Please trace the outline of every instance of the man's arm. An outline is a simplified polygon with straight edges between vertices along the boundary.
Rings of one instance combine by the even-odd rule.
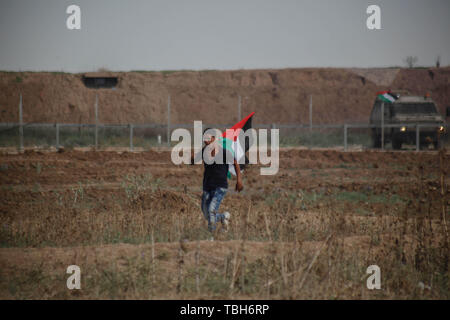
[[[241,174],[240,168],[239,164],[235,158],[234,160],[234,167],[236,174],[237,181],[236,184],[236,191],[240,192],[241,191],[243,190],[243,186]]]

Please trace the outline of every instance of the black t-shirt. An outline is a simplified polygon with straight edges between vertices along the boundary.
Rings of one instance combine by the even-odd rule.
[[[204,160],[203,190],[208,191],[218,188],[228,188],[227,175],[229,166],[226,160],[226,151],[220,147],[220,151],[223,155],[223,159],[222,164],[215,163],[207,164]],[[202,150],[202,155],[204,150],[205,146]]]

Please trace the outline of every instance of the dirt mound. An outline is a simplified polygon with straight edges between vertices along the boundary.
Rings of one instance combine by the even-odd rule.
[[[242,115],[256,110],[255,123],[309,123],[309,96],[313,95],[313,123],[367,122],[376,91],[390,88],[407,90],[414,94],[431,93],[443,114],[445,106],[450,105],[450,67],[437,69],[339,69],[325,68],[266,70],[151,72],[131,72],[117,73],[119,83],[116,89],[91,89],[84,87],[81,74],[13,72],[0,72],[0,122],[18,122],[19,93],[23,94],[24,122],[95,123],[94,109],[95,95],[99,96],[99,119],[101,123],[167,123],[167,97],[171,94],[171,121],[176,124],[191,123],[194,119],[210,123],[234,123],[238,117],[237,107],[238,95],[242,96]]]
[[[381,69],[373,68],[353,68],[352,71],[362,77],[362,81],[369,80],[377,85],[384,86],[390,86],[395,79],[400,69],[396,68],[391,69],[379,68]]]

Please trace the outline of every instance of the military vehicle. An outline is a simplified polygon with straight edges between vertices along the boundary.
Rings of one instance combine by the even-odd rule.
[[[412,144],[416,145],[416,129],[415,125],[420,125],[419,132],[419,142],[421,147],[433,143],[435,149],[440,149],[440,136],[445,132],[444,119],[439,113],[434,102],[427,93],[425,96],[414,96],[400,92],[383,91],[378,93],[370,116],[370,124],[377,125],[377,127],[372,129],[372,140],[374,148],[380,148],[382,143],[381,138],[382,131],[381,124],[383,119],[384,125],[396,124],[400,126],[394,128],[384,127],[384,144],[391,142],[393,149],[401,149],[403,143]],[[384,120],[382,117],[382,105],[384,105]]]

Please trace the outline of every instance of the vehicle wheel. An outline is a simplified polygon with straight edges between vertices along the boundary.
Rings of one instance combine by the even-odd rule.
[[[381,136],[375,134],[373,135],[372,136],[373,148],[381,148]]]
[[[392,141],[392,145],[393,149],[398,150],[400,150],[402,145],[402,143],[400,139],[393,139]]]

